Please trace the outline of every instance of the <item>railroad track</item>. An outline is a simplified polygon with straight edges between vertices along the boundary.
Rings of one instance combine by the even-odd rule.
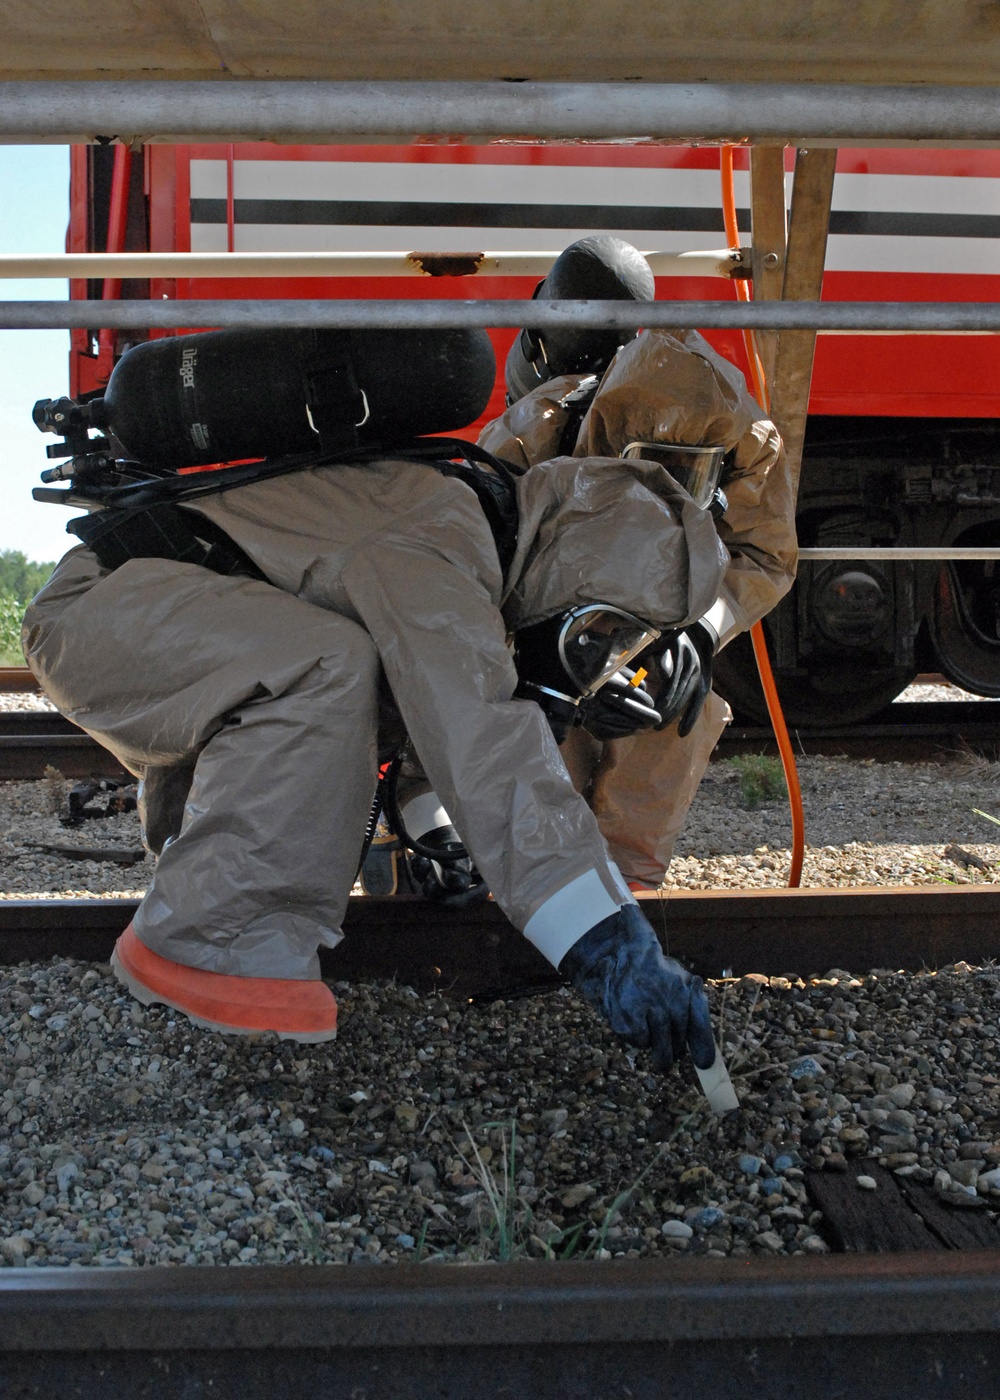
[[[935,760],[961,749],[970,749],[993,759],[1000,757],[1000,702],[993,701],[896,702],[861,723],[842,727],[803,726],[789,730],[797,753],[906,761]],[[771,729],[741,722],[738,715],[721,740],[715,756],[729,756],[739,753],[778,753]]]
[[[61,715],[48,710],[0,711],[0,779],[41,779],[48,768],[56,768],[65,778],[76,779],[90,777],[106,778],[120,776],[122,764],[93,739]]]
[[[804,727],[792,731],[793,742],[800,753],[901,760],[933,760],[964,747],[994,758],[1000,753],[1000,701],[907,703],[893,705],[863,724],[840,729]],[[39,779],[50,766],[68,778],[120,776],[121,764],[95,741],[61,715],[46,711],[0,711],[0,779]],[[743,753],[777,752],[772,732],[767,728],[736,721],[724,734],[716,750],[716,758]]]
[[[982,885],[956,888],[932,887],[729,891],[678,891],[640,896],[645,910],[669,952],[707,978],[752,973],[799,977],[820,975],[834,966],[861,971],[874,965],[915,970],[964,960],[976,964],[1000,960],[1000,885]],[[336,949],[320,951],[324,974],[336,981],[396,977],[418,988],[446,987],[457,997],[489,998],[557,984],[551,965],[512,927],[493,902],[455,912],[418,896],[352,898],[344,922],[345,939]],[[60,956],[106,962],[116,938],[135,913],[137,903],[125,899],[25,900],[0,900],[0,965]]]
[[[364,1397],[524,1396],[536,1400],[633,1396],[716,1400],[748,1380],[759,1400],[907,1400],[927,1396],[983,1400],[1000,1365],[1000,1226],[984,1216],[967,1222],[883,1175],[878,1193],[852,1191],[854,1171],[880,1172],[875,1164],[858,1162],[842,1184],[825,1172],[806,1183],[838,1254],[816,1260],[661,1260],[515,1264],[489,1269],[258,1266],[225,1272],[189,1267],[129,1271],[0,1269],[0,1395],[107,1400],[282,1400],[313,1395]],[[709,977],[747,972],[808,976],[837,965],[859,971],[871,965],[913,968],[1000,959],[1000,886],[956,889],[679,891],[647,900],[647,909],[669,950]],[[325,974],[343,980],[395,976],[418,987],[484,1000],[552,987],[556,976],[492,904],[455,914],[413,898],[351,900],[343,944],[323,957]],[[59,956],[104,960],[136,907],[130,900],[0,900],[0,965]],[[19,752],[20,776],[38,776],[48,762],[68,776],[114,775],[114,761],[66,721],[24,712],[2,716],[0,764]],[[993,705],[901,706],[913,758],[1000,732]],[[899,756],[899,735],[873,725],[836,736],[836,753],[863,742],[866,756]],[[727,752],[764,747],[762,731],[732,727]],[[801,747],[815,753],[827,739],[799,732]]]
[[[300,1400],[304,1396],[437,1400],[452,1397],[600,1400],[618,1396],[718,1400],[748,1382],[758,1400],[911,1400],[915,1397],[983,1400],[1000,1365],[1000,1224],[988,1213],[946,1212],[931,1191],[900,1182],[873,1162],[856,1160],[846,1175],[806,1172],[805,1187],[823,1213],[835,1256],[778,1260],[643,1260],[516,1264],[480,1269],[400,1265],[381,1269],[269,1266],[224,1271],[192,1267],[132,1271],[0,1269],[0,1395],[66,1400]],[[747,971],[807,975],[837,965],[860,971],[872,964],[919,968],[1000,956],[1000,888],[679,893],[645,904],[668,948],[709,975]],[[461,998],[509,997],[553,985],[554,974],[492,904],[458,913],[412,898],[351,900],[344,941],[323,960],[325,973],[340,980],[387,975]],[[137,906],[125,900],[0,901],[0,963],[60,956],[103,959]],[[858,1191],[853,1177],[859,1172],[879,1177],[877,1192]]]
[[[402,1266],[390,1268],[267,1266],[242,1269],[0,1270],[0,1389],[9,1396],[102,1400],[288,1400],[321,1395],[356,1400],[492,1400],[606,1400],[629,1397],[711,1400],[752,1391],[757,1400],[924,1400],[980,1400],[991,1394],[1000,1362],[1000,1278],[994,1254],[915,1254],[766,1261],[691,1260],[512,1264],[488,1269]]]

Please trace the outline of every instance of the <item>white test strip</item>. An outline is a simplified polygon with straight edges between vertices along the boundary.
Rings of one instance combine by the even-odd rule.
[[[695,1066],[695,1070],[702,1090],[713,1112],[720,1115],[739,1108],[740,1103],[721,1053],[716,1045],[715,1061],[708,1069],[703,1070]]]

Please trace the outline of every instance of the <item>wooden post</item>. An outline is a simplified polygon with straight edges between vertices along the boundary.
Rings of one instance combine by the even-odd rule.
[[[786,249],[786,218],[784,184],[784,148],[776,146],[751,147],[750,159],[752,226],[752,258],[753,292],[755,301],[780,299],[783,295]],[[755,337],[767,384],[772,384],[777,344],[777,331],[758,331]]]
[[[818,300],[821,295],[837,150],[826,148],[797,150],[782,293],[784,300]],[[781,432],[796,482],[800,471],[816,336],[816,330],[794,330],[779,333],[771,384],[771,416]]]

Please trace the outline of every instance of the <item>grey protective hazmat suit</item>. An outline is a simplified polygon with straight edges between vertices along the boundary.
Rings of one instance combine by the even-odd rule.
[[[267,583],[159,559],[135,559],[108,573],[85,547],[67,554],[25,615],[24,645],[29,664],[60,710],[113,751],[132,772],[195,763],[180,833],[166,844],[134,930],[145,947],[178,964],[242,977],[317,978],[317,947],[337,944],[375,786],[379,686],[386,681],[421,761],[501,908],[556,966],[582,933],[630,899],[589,809],[575,791],[540,708],[512,697],[517,682],[506,633],[580,602],[606,601],[663,628],[701,617],[717,596],[728,557],[711,521],[659,466],[647,462],[565,457],[541,464],[517,482],[520,528],[517,550],[506,581],[478,498],[467,485],[424,464],[395,460],[309,469],[199,499],[196,508],[218,523],[266,575]]]
[[[582,458],[615,456],[634,440],[723,447],[733,452],[732,470],[724,482],[728,505],[716,528],[730,555],[713,618],[723,644],[769,612],[793,584],[797,558],[794,484],[777,430],[747,391],[742,374],[696,332],[647,330],[622,347],[605,373],[583,421],[575,431],[572,398],[585,376],[569,375],[554,379],[518,400],[480,435],[480,446],[521,466],[532,466],[563,450]],[[678,835],[716,743],[731,716],[727,704],[712,693],[691,733],[682,741],[675,726],[600,743],[581,728],[570,731],[562,755],[579,790],[587,796],[614,859],[628,881],[654,887],[662,882]]]

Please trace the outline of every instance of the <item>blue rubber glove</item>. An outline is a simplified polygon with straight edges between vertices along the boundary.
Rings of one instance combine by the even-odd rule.
[[[608,1022],[614,1032],[639,1049],[651,1048],[653,1068],[668,1070],[689,1048],[696,1068],[708,1069],[716,1055],[708,1001],[702,980],[673,959],[665,957],[651,926],[636,904],[628,904],[590,929],[565,955],[559,969]]]

